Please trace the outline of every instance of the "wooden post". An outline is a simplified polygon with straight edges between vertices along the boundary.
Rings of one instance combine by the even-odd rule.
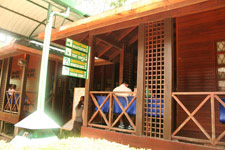
[[[143,111],[144,107],[144,77],[145,67],[144,69],[145,63],[145,54],[145,24],[140,24],[138,28],[138,54],[137,71],[137,94],[136,111],[136,134],[140,136],[143,134],[143,119],[144,115]]]
[[[115,64],[112,64],[112,84],[111,82],[112,86],[111,84],[111,89],[112,91],[115,87]]]
[[[8,58],[5,58],[3,61],[2,66],[1,79],[3,76],[3,72],[7,72],[5,74],[5,82],[0,85],[3,90],[0,91],[3,93],[0,93],[1,94],[1,98],[0,100],[2,100],[2,106],[1,110],[3,111],[5,102],[5,98],[6,94],[5,95],[7,88],[8,83],[9,85],[9,80],[11,72],[12,58],[12,57]],[[0,127],[0,134],[3,130],[4,126],[4,122],[2,119]],[[7,67],[5,71],[4,69],[4,64],[7,63]]]
[[[19,118],[22,119],[22,115],[21,115],[23,111],[24,102],[26,94],[26,87],[27,75],[29,60],[30,55],[28,54],[24,54],[24,59],[26,63],[24,64],[23,68],[21,81],[20,94],[20,100],[18,112]],[[16,134],[15,131],[14,133]]]
[[[95,51],[96,39],[95,35],[91,35],[90,33],[89,38],[89,46],[91,46],[91,51],[89,53],[89,66],[88,79],[86,79],[85,84],[85,93],[84,110],[84,119],[83,124],[86,128],[87,127],[88,121],[91,116],[92,103],[91,101],[89,92],[93,89],[93,85],[94,69],[94,63]]]
[[[4,58],[3,60],[0,60],[1,62],[1,67],[0,80],[0,86],[1,86],[3,74],[3,68],[4,64],[3,66],[4,62]]]
[[[52,113],[54,110],[56,96],[56,88],[57,84],[58,72],[58,68],[59,66],[57,60],[55,63],[55,73],[53,74],[55,74],[54,78],[53,89],[52,105]]]
[[[174,41],[173,23],[173,19],[171,18],[167,18],[169,19],[165,19],[165,59],[165,71],[164,69],[165,75],[165,97],[164,104],[165,102],[164,115],[165,116],[164,123],[164,130],[163,137],[166,139],[170,140],[171,138],[173,122],[172,107],[172,99],[173,81],[173,67]]]
[[[7,87],[9,83],[9,80],[11,72],[12,61],[12,57],[9,58],[5,59],[4,58],[4,63],[7,63],[7,67],[6,72],[5,82],[3,83],[3,87],[0,88],[4,88],[3,92],[2,95],[3,93],[2,98],[3,98],[2,101],[3,102],[2,107],[2,112],[4,108],[4,105],[6,94],[5,94],[7,90]]]
[[[120,69],[119,74],[119,84],[122,84],[123,80],[124,72],[124,58],[125,44],[123,44],[122,47],[120,54],[120,66],[119,71]]]
[[[211,121],[212,127],[211,125],[212,131],[212,145],[215,146],[216,144],[215,145],[216,138],[216,134],[215,127],[216,129],[216,125],[215,121],[216,123],[215,116],[215,105],[214,96],[216,95],[212,94],[211,95],[211,102],[210,100],[211,104]]]
[[[105,88],[104,87],[105,75],[104,77],[105,71],[105,67],[106,66],[102,65],[101,70],[101,91],[104,91]]]

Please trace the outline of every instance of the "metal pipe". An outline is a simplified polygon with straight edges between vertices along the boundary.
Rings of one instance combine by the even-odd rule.
[[[48,62],[49,50],[51,35],[51,30],[53,22],[53,18],[55,14],[56,15],[61,16],[65,18],[69,16],[70,9],[68,6],[66,13],[63,14],[58,12],[52,12],[52,4],[49,4],[48,15],[47,23],[45,31],[45,35],[43,48],[42,57],[41,65],[40,76],[39,83],[38,100],[37,111],[43,111],[44,113],[45,96],[46,84],[47,74]]]

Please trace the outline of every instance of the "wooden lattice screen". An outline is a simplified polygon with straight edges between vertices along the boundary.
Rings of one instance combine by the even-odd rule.
[[[156,22],[146,23],[145,30],[145,89],[144,112],[144,135],[152,137],[163,138],[164,126],[164,33],[164,21],[158,21]]]

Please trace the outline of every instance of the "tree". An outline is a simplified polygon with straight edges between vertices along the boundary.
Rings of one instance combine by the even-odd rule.
[[[111,7],[116,8],[123,6],[123,4],[128,0],[116,0],[110,3],[110,5]]]

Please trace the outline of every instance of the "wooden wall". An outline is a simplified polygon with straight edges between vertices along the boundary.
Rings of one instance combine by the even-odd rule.
[[[204,92],[202,91],[210,92],[217,91],[216,86],[216,54],[215,41],[225,39],[225,9],[221,9],[182,17],[176,18],[177,34],[177,91],[182,92]],[[210,103],[208,102],[195,116],[199,121],[202,126],[210,133],[211,131]],[[191,112],[201,103],[199,102],[205,98],[199,96],[200,100],[196,97],[189,96],[185,98],[181,97],[184,104]],[[217,122],[216,131],[218,134],[225,130],[225,125],[219,122],[219,105],[220,104],[216,103],[216,124]],[[187,115],[182,110],[179,106],[177,109],[177,126],[186,119]],[[200,131],[193,121],[189,121],[188,125],[185,125],[184,130],[191,131]]]
[[[38,86],[40,70],[41,58],[40,56],[35,56],[31,55],[29,60],[28,69],[28,73],[26,89],[27,92],[38,92]],[[21,59],[23,59],[23,55],[21,55],[13,57],[12,66],[11,70],[10,79],[9,83],[12,84],[16,84],[17,88],[16,87],[16,91],[19,91],[20,89],[21,84],[22,70],[22,66],[21,68],[18,64],[18,60]]]

